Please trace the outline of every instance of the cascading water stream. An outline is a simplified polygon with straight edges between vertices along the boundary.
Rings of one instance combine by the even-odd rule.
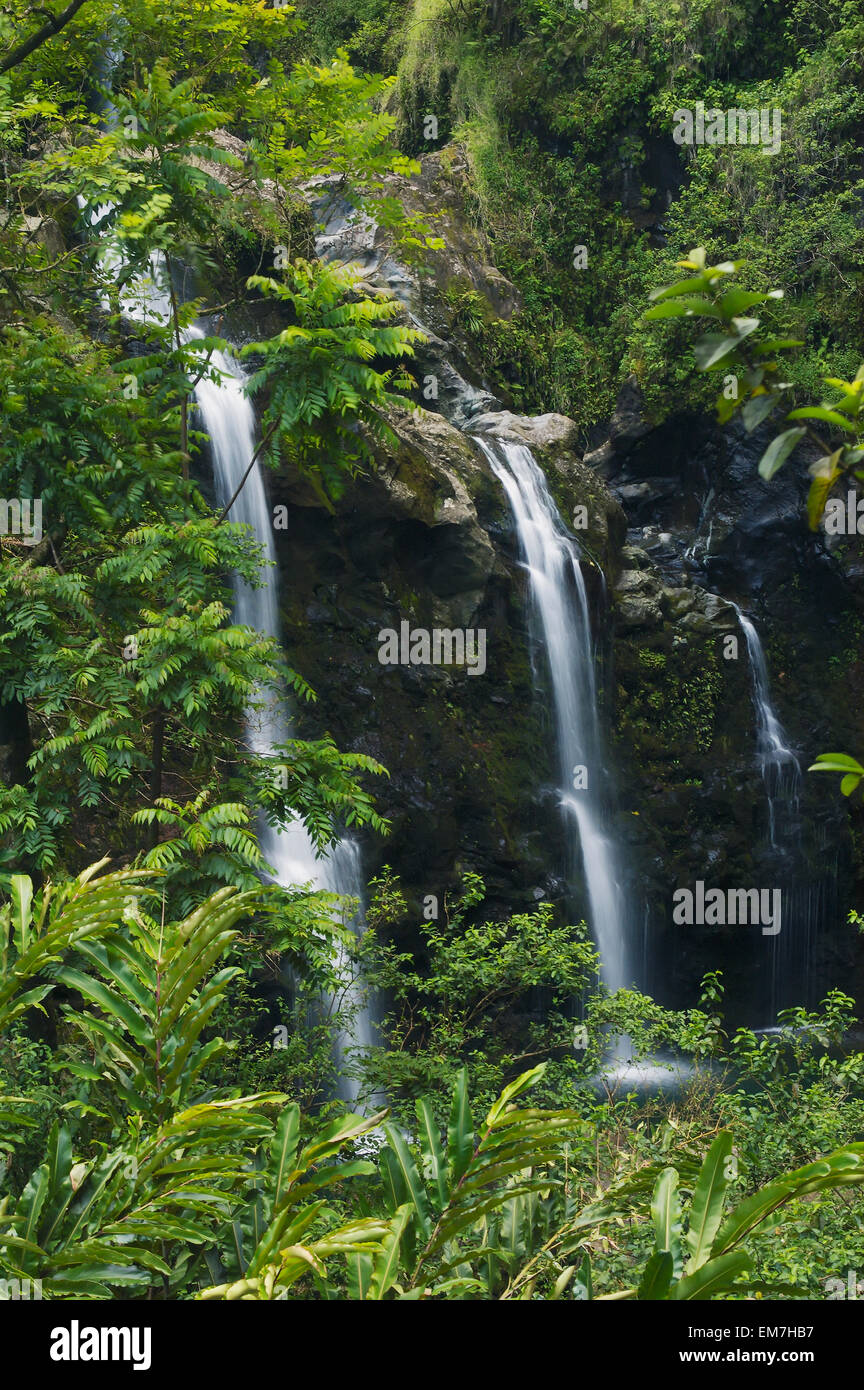
[[[770,688],[764,651],[755,626],[737,605],[733,605],[745,636],[753,682],[753,696],[757,719],[757,751],[768,802],[770,843],[773,849],[778,847],[778,803],[783,802],[789,805],[793,815],[797,817],[801,778],[801,770],[797,758],[786,742],[787,737],[778,718],[770,697]]]
[[[222,507],[234,496],[256,448],[257,424],[253,407],[244,389],[245,376],[235,359],[217,351],[210,359],[219,372],[219,381],[201,379],[195,390],[196,402],[211,445],[217,496]],[[262,818],[258,832],[263,855],[276,871],[276,881],[286,887],[306,884],[356,899],[359,907],[351,924],[357,933],[363,930],[362,909],[364,886],[360,853],[354,841],[343,838],[326,859],[319,858],[303,823],[298,818],[285,827],[274,828]],[[280,633],[275,545],[263,474],[257,459],[231,507],[231,521],[249,526],[264,551],[269,579],[258,588],[234,576],[234,620],[278,640]],[[348,1006],[351,1023],[335,1040],[337,1057],[344,1060],[351,1048],[367,1049],[373,1042],[373,1022],[360,985],[341,946],[336,961],[336,975],[341,981],[336,1000]],[[263,757],[291,739],[292,733],[283,701],[273,694],[247,714],[246,733],[253,752]],[[359,1088],[340,1068],[339,1093],[345,1101],[356,1102]],[[197,327],[189,336],[204,336]]]
[[[599,794],[602,784],[603,744],[599,725],[589,609],[578,545],[565,528],[540,467],[526,445],[476,435],[476,441],[505,490],[512,511],[529,580],[534,626],[547,655],[554,708],[561,798],[574,866],[581,861],[591,921],[601,958],[603,977],[611,991],[631,983],[624,880],[614,841],[604,824]]]
[[[495,404],[493,397],[466,382],[445,361],[448,385],[448,419],[458,428],[467,427],[505,491],[512,510],[531,587],[534,627],[548,657],[555,721],[561,804],[566,822],[571,875],[581,867],[587,894],[590,923],[600,952],[603,978],[611,991],[631,983],[624,879],[613,838],[604,823],[600,793],[604,778],[603,747],[598,716],[590,617],[578,545],[567,531],[534,456],[525,445],[490,436],[471,422]],[[312,203],[323,227],[315,246],[320,259],[356,265],[367,279],[401,298],[414,324],[428,332],[413,310],[412,276],[392,258],[380,254],[376,247],[377,226],[368,215],[360,214],[342,197],[327,190]],[[574,769],[585,768],[588,786],[574,786]]]
[[[504,487],[511,506],[530,583],[534,629],[547,655],[555,722],[561,803],[567,822],[573,875],[581,868],[586,890],[588,914],[601,957],[603,978],[611,989],[647,981],[647,919],[625,890],[619,851],[604,816],[604,775],[589,615],[577,541],[570,536],[550,495],[543,472],[526,446],[499,436],[494,424],[502,420],[500,402],[465,381],[441,353],[447,345],[438,340],[435,370],[441,385],[441,411],[453,426],[468,431]],[[801,770],[772,705],[764,655],[754,625],[738,610],[752,667],[759,759],[767,799],[769,848],[783,880],[787,929],[771,940],[771,1015],[806,978],[815,933],[831,899],[828,884],[805,885],[798,874],[803,841],[800,816]],[[367,282],[400,298],[414,325],[429,333],[416,311],[422,297],[416,279],[378,245],[378,229],[372,218],[357,213],[335,185],[320,181],[309,193],[323,229],[316,246],[320,259],[356,265]],[[669,1081],[670,1068],[640,1068],[624,1065],[629,1044],[623,1037],[614,1048],[615,1075],[644,1082]],[[713,528],[714,489],[710,486],[703,500],[689,559],[710,551]],[[588,770],[588,785],[578,790],[573,784],[573,768],[581,766]],[[636,948],[635,921],[641,919],[641,951]],[[707,524],[707,541],[699,539]]]
[[[630,937],[630,907],[618,847],[604,817],[604,784],[607,780],[594,671],[594,654],[589,609],[578,544],[568,532],[549,491],[544,473],[526,445],[489,434],[501,405],[491,394],[468,383],[445,358],[436,364],[442,387],[441,411],[453,426],[468,432],[504,488],[516,524],[531,591],[532,625],[548,660],[555,725],[560,797],[567,833],[570,882],[581,876],[586,890],[588,916],[600,956],[602,978],[611,991],[632,985],[634,968]],[[413,324],[434,338],[415,311],[419,290],[410,272],[376,247],[377,226],[367,215],[359,215],[337,190],[325,188],[322,196],[314,196],[313,207],[323,229],[315,245],[321,260],[356,265],[367,282],[400,298]],[[640,1087],[664,1086],[683,1068],[677,1063],[633,1064],[629,1037],[612,1037],[602,1077],[609,1083]],[[587,785],[573,782],[576,768],[586,769]]]
[[[783,913],[780,933],[771,938],[770,978],[766,1008],[772,1024],[780,1007],[808,1001],[813,953],[818,933],[831,912],[831,886],[837,873],[815,881],[807,871],[800,801],[802,782],[801,768],[773,705],[764,651],[756,627],[738,606],[734,604],[746,641],[752,679],[757,731],[757,756],[765,789],[768,815],[768,852],[765,870],[778,876],[782,895]]]
[[[217,351],[210,360],[221,375],[219,381],[201,379],[195,390],[196,403],[210,441],[217,497],[223,507],[234,494],[256,447],[257,423],[252,405],[243,388],[245,377],[236,360]],[[310,882],[315,888],[330,888],[325,861],[318,859],[302,822],[296,821],[281,831],[262,822],[259,834],[263,854],[276,869],[278,881],[287,886]],[[264,550],[268,576],[275,574],[275,548],[263,477],[256,462],[231,508],[230,520],[248,526]],[[277,590],[272,578],[257,588],[234,576],[234,620],[272,638],[279,635]],[[282,702],[274,693],[263,701],[261,707],[247,713],[246,733],[251,750],[259,756],[269,756],[274,748],[290,739],[291,733]],[[203,336],[199,330],[190,336]]]
[[[237,491],[256,449],[258,420],[244,386],[246,376],[234,356],[214,350],[209,358],[217,378],[202,376],[195,388],[195,401],[210,442],[216,491],[220,505],[224,507]],[[350,924],[358,935],[363,929],[362,905],[365,886],[359,849],[353,840],[345,838],[324,858],[319,857],[300,818],[278,829],[260,817],[259,840],[263,857],[273,866],[277,883],[288,888],[306,885],[355,899],[359,905]],[[128,282],[120,294],[121,311],[136,322],[164,327],[172,321],[169,270],[160,253],[153,254],[148,274]],[[368,1049],[374,1041],[372,1020],[365,995],[342,946],[337,947],[336,976],[341,982],[329,1004],[347,1004],[351,1025],[335,1039],[336,1056],[342,1064],[351,1048]],[[231,505],[231,522],[247,525],[263,550],[269,576],[277,574],[272,522],[261,465],[257,459]],[[272,577],[256,588],[234,575],[234,621],[280,641],[278,586]],[[246,736],[251,749],[257,756],[268,756],[293,736],[283,701],[273,692],[246,713]],[[100,258],[109,275],[117,275],[124,268],[119,249],[107,238]],[[340,1098],[356,1103],[359,1086],[339,1068]],[[195,323],[183,331],[186,343],[206,337],[203,327]],[[110,209],[100,206],[88,219],[96,225]]]
[[[533,454],[524,444],[493,438],[471,423],[495,402],[489,394],[467,383],[446,363],[450,387],[448,416],[457,429],[466,426],[503,486],[513,513],[530,582],[535,630],[547,653],[554,706],[561,803],[567,827],[572,871],[581,863],[591,923],[601,957],[603,978],[611,990],[630,984],[631,965],[628,953],[626,896],[615,844],[604,823],[601,802],[603,747],[598,717],[590,618],[578,544],[568,533]],[[377,224],[367,215],[358,213],[346,199],[326,190],[312,203],[323,227],[315,246],[320,259],[356,265],[367,280],[400,297],[415,325],[426,331],[413,309],[412,277],[392,257],[382,256],[376,249]],[[575,768],[586,768],[588,785],[577,790],[573,781]]]

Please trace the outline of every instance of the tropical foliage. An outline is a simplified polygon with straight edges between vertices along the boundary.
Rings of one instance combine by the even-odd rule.
[[[207,1029],[237,967],[224,965],[243,917],[255,908],[254,896],[223,888],[182,921],[166,922],[158,878],[136,871],[103,874],[98,864],[70,883],[35,893],[29,878],[14,876],[4,913],[9,936],[0,983],[3,1032],[28,1009],[53,1010],[64,1040],[54,1065],[72,1084],[51,1126],[44,1160],[29,1172],[17,1157],[29,1124],[27,1097],[3,1096],[7,1192],[0,1206],[0,1268],[6,1278],[42,1280],[43,1296],[55,1299],[136,1296],[268,1299],[307,1296],[383,1299],[525,1297],[539,1287],[550,1297],[704,1298],[725,1290],[742,1297],[751,1260],[744,1243],[773,1214],[804,1195],[864,1181],[864,1146],[855,1143],[760,1188],[723,1217],[726,1194],[737,1171],[729,1130],[719,1133],[697,1172],[689,1156],[658,1173],[650,1162],[580,1205],[578,1175],[596,1130],[576,1109],[527,1109],[521,1099],[543,1076],[542,1064],[505,1086],[479,1126],[472,1116],[465,1069],[456,1077],[446,1128],[429,1100],[419,1099],[412,1133],[379,1114],[341,1116],[311,1126],[298,1107],[277,1091],[241,1096],[207,1085],[207,1072],[230,1044]],[[597,1232],[629,1210],[652,1227],[656,1246],[636,1286],[600,1295],[587,1247]],[[692,1193],[684,1234],[679,1188]]]
[[[454,596],[445,537],[471,513],[497,538],[504,527],[486,475],[469,507],[450,428],[435,415],[443,469],[434,479],[415,448],[422,350],[517,411],[566,412],[585,454],[595,447],[625,384],[640,396],[640,429],[671,422],[681,434],[712,405],[719,423],[754,443],[753,487],[780,488],[805,468],[811,542],[839,505],[857,507],[864,478],[861,149],[864,25],[854,0],[591,0],[355,0],[69,0],[6,0],[0,10],[0,833],[0,1280],[38,1282],[46,1301],[664,1301],[825,1298],[828,1279],[864,1268],[864,1068],[853,996],[833,988],[817,1006],[782,1010],[773,1031],[737,1026],[720,971],[706,970],[695,1006],[677,1010],[632,989],[608,990],[590,933],[538,872],[537,827],[476,832],[453,793],[459,848],[438,827],[421,761],[398,769],[405,805],[427,817],[421,871],[451,859],[450,886],[428,916],[389,866],[377,869],[358,938],[356,897],[323,888],[309,867],[354,831],[378,843],[397,824],[382,754],[389,709],[376,709],[361,742],[310,688],[307,658],[240,620],[233,599],[275,577],[236,504],[259,463],[285,495],[329,522],[361,477],[392,501],[399,520],[378,550],[374,509],[327,535],[327,571],[314,596],[343,625],[346,559],[406,611],[429,576],[434,614]],[[712,146],[672,151],[674,111],[697,103],[783,110],[784,140],[777,153]],[[200,401],[218,386],[234,388],[256,438],[233,496],[216,499]],[[449,674],[435,692],[444,720],[464,720],[474,761],[458,777],[485,776],[491,803],[505,779],[544,775],[504,700],[505,741],[492,752],[450,697]],[[864,765],[842,751],[817,757],[859,816]],[[714,672],[668,686],[700,738]],[[309,881],[271,862],[277,831],[304,836]],[[348,265],[327,259],[331,218],[369,254]],[[679,834],[687,837],[689,777],[671,760]],[[394,286],[411,285],[411,304],[368,283],[376,256]],[[610,708],[623,696],[597,642],[599,686]],[[403,586],[377,565],[385,551],[409,557]],[[378,629],[364,596],[348,595],[356,628]],[[664,670],[668,651],[645,644],[639,670]],[[498,559],[483,603],[505,611]],[[12,500],[38,527],[7,526]],[[424,521],[398,510],[413,487]],[[570,487],[553,449],[550,487]],[[303,564],[290,535],[279,563]],[[592,503],[603,489],[578,465]]]

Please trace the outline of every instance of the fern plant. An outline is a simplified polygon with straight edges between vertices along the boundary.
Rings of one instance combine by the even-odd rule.
[[[252,276],[248,287],[278,301],[294,321],[269,340],[248,344],[242,352],[262,360],[247,382],[249,393],[266,397],[261,449],[269,448],[269,460],[275,467],[281,460],[290,461],[301,470],[325,502],[339,492],[345,472],[373,453],[365,434],[395,440],[385,413],[394,408],[413,409],[413,402],[398,393],[417,385],[407,370],[375,366],[382,359],[411,357],[414,344],[426,336],[419,330],[392,323],[402,309],[399,301],[379,293],[373,299],[360,291],[361,276],[356,269],[297,260],[286,268],[284,283],[267,276]],[[230,512],[231,498],[222,515]]]
[[[172,886],[180,911],[189,912],[199,899],[201,883],[216,881],[251,889],[259,883],[256,875],[265,865],[246,805],[236,802],[221,802],[208,806],[209,789],[205,789],[191,801],[182,804],[165,797],[158,798],[155,805],[135,812],[132,817],[132,823],[171,829],[176,833],[158,841],[141,859],[145,868],[171,873]]]

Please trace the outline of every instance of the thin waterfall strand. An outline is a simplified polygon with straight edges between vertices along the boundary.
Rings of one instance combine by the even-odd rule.
[[[792,804],[793,813],[797,813],[801,778],[800,764],[787,742],[787,737],[777,715],[770,697],[770,687],[764,651],[756,629],[751,620],[735,605],[741,627],[745,636],[753,682],[753,697],[757,718],[757,750],[768,802],[770,843],[775,849],[778,844],[778,803],[782,799]]]
[[[217,376],[202,376],[195,387],[195,400],[211,445],[216,492],[222,506],[232,498],[247,469],[257,444],[257,424],[254,409],[245,389],[245,374],[233,355],[216,350],[208,357]],[[263,856],[274,868],[277,882],[286,888],[306,885],[355,899],[358,907],[350,923],[356,933],[362,932],[363,879],[360,852],[354,840],[342,839],[327,858],[318,857],[308,832],[299,817],[279,829],[260,818],[259,839]],[[257,459],[231,507],[231,521],[249,526],[267,561],[267,582],[256,588],[234,575],[234,621],[278,640],[280,631],[273,531],[262,470]],[[165,327],[173,319],[168,266],[160,253],[153,254],[146,275],[131,280],[123,289],[120,308],[135,321]],[[336,975],[342,982],[330,1002],[346,1004],[353,1022],[336,1039],[336,1056],[342,1064],[350,1048],[368,1049],[373,1043],[373,1026],[365,994],[342,945],[337,948]],[[254,754],[265,757],[293,736],[283,701],[271,691],[247,711],[245,733]],[[102,252],[103,265],[115,276],[124,266],[118,246],[106,237]],[[340,1068],[339,1091],[342,1100],[356,1102],[359,1088]],[[207,335],[198,323],[184,329],[184,341],[201,340]],[[111,208],[103,205],[90,215],[91,225],[98,223]]]
[[[546,653],[550,674],[556,727],[561,803],[571,845],[582,865],[592,928],[600,952],[603,977],[611,990],[630,984],[624,884],[614,841],[604,826],[598,793],[604,754],[599,724],[589,609],[577,542],[567,533],[542,471],[528,448],[522,444],[478,436],[476,441],[505,490],[516,524],[522,555],[529,578],[534,621]],[[574,770],[585,767],[588,786],[574,791]]]
[[[220,381],[200,380],[196,389],[196,400],[211,446],[217,494],[223,506],[234,495],[256,448],[257,426],[254,411],[244,388],[245,376],[235,358],[216,352],[211,360],[220,372]],[[275,868],[277,881],[285,887],[305,884],[356,899],[358,905],[351,924],[356,933],[362,932],[363,877],[359,848],[353,840],[343,838],[326,859],[319,858],[302,821],[297,818],[283,828],[275,828],[262,819],[259,832],[263,855]],[[265,553],[268,579],[257,588],[234,576],[235,620],[278,640],[280,630],[273,530],[262,470],[257,459],[231,508],[231,521],[249,526]],[[337,951],[336,974],[342,982],[331,1002],[346,1005],[351,1021],[335,1041],[337,1056],[343,1064],[351,1048],[369,1049],[373,1042],[373,1027],[365,995],[341,944]],[[246,734],[253,752],[264,757],[293,736],[282,699],[271,693],[247,714]],[[339,1091],[344,1101],[356,1102],[359,1087],[340,1070]]]

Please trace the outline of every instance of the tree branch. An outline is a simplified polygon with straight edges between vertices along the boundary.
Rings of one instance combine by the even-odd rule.
[[[72,0],[67,8],[58,15],[50,17],[48,21],[28,39],[10,52],[0,62],[0,75],[21,63],[36,49],[62,30],[71,20],[87,0]]]
[[[256,461],[274,433],[279,422],[277,420],[272,423],[256,447],[249,464],[241,480],[232,496],[217,519],[217,525],[221,524],[227,516],[249,476]]]

